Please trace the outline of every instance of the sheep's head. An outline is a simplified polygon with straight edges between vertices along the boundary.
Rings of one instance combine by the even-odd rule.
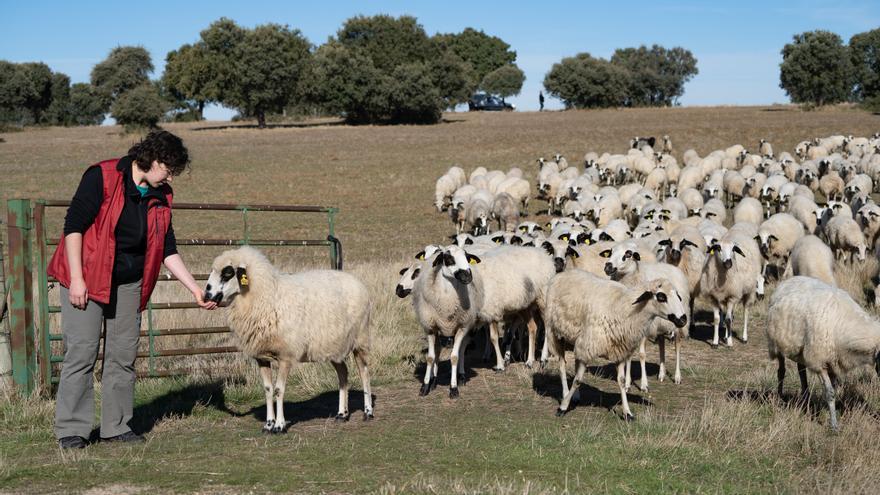
[[[604,268],[604,273],[613,280],[618,280],[622,278],[626,275],[634,272],[638,267],[637,263],[641,260],[640,254],[633,242],[624,242],[609,250],[601,251],[600,256],[607,258]]]
[[[421,262],[413,262],[411,265],[400,270],[401,277],[396,287],[396,295],[400,298],[405,298],[410,294],[421,271]]]
[[[229,305],[237,295],[248,293],[250,285],[245,264],[236,262],[224,252],[214,261],[211,272],[206,284],[203,298],[206,302],[213,301],[220,305]]]
[[[556,273],[564,272],[565,266],[565,259],[567,255],[567,250],[569,247],[567,236],[565,240],[559,239],[555,241],[547,240],[543,242],[541,246],[549,256],[553,259]]]
[[[661,240],[658,245],[663,247],[663,254],[664,252],[666,262],[675,266],[678,266],[682,258],[682,254],[687,247],[698,248],[697,244],[687,239],[681,239],[676,246],[673,238]]]
[[[433,269],[439,269],[443,276],[449,279],[453,278],[463,284],[470,284],[473,279],[473,275],[471,271],[471,265],[479,264],[481,260],[476,256],[466,252],[457,245],[451,245],[440,251],[432,263]]]
[[[656,316],[666,319],[678,328],[682,328],[686,325],[688,320],[682,297],[673,287],[669,281],[657,279],[648,282],[640,287],[637,291],[642,291],[636,300],[632,303],[634,306],[645,305],[646,309]]]
[[[448,238],[453,241],[453,244],[459,247],[463,247],[467,245],[475,244],[473,238],[470,234],[462,233],[463,234],[452,235]]]
[[[734,243],[729,241],[724,241],[718,242],[713,240],[713,242],[708,249],[708,255],[712,256],[726,269],[731,269],[735,262],[735,255],[746,256],[740,247]]]
[[[762,255],[765,259],[769,259],[772,253],[772,248],[774,244],[778,241],[778,237],[766,231],[762,231],[754,238],[756,242],[758,242],[760,251]]]

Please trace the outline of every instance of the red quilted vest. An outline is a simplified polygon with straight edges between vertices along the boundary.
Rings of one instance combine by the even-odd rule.
[[[112,283],[112,276],[115,259],[115,229],[123,208],[125,199],[125,190],[122,171],[117,170],[118,158],[101,162],[93,166],[101,166],[103,179],[103,200],[98,213],[93,223],[83,235],[82,259],[83,275],[88,291],[89,299],[105,304],[109,303]],[[157,198],[151,198],[147,210],[147,241],[139,311],[143,311],[156,284],[163,259],[164,241],[171,219],[172,189],[166,185],[162,187],[165,194],[165,203]],[[64,286],[70,288],[70,276],[65,247],[65,239],[63,233],[46,272]]]

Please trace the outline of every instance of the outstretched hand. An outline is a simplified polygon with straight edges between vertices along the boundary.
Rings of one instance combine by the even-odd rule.
[[[217,303],[213,301],[204,301],[204,291],[200,289],[196,289],[193,294],[199,307],[206,310],[213,310],[217,308]]]

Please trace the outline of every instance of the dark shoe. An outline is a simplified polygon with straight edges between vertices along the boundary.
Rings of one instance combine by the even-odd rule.
[[[128,432],[115,436],[107,438],[101,438],[102,442],[112,442],[135,443],[142,443],[146,441],[144,437],[135,433],[129,430]]]
[[[87,445],[87,441],[85,438],[78,436],[67,436],[59,439],[59,444],[60,448],[65,449],[84,449]]]

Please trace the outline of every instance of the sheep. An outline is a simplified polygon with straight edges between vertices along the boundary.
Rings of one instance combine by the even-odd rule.
[[[236,336],[243,352],[257,361],[264,386],[266,401],[266,422],[262,430],[268,433],[282,433],[286,427],[283,404],[286,381],[293,362],[331,362],[337,372],[339,383],[339,405],[336,420],[348,420],[348,371],[345,362],[349,354],[353,354],[363,383],[365,421],[373,418],[368,360],[370,345],[370,329],[371,300],[369,292],[362,282],[350,274],[334,270],[314,270],[291,274],[281,274],[260,251],[248,246],[226,251],[214,259],[203,298],[228,306],[228,326]],[[271,365],[272,360],[278,363],[277,376],[273,387]]]
[[[820,239],[814,235],[807,235],[798,240],[794,246],[791,253],[791,260],[792,272],[794,276],[807,276],[815,278],[822,281],[831,286],[836,286],[833,269],[834,265],[834,257],[830,248]]]
[[[746,181],[744,177],[737,171],[729,170],[724,173],[722,184],[725,195],[727,205],[731,206],[745,195]]]
[[[817,223],[815,212],[818,207],[815,202],[800,196],[794,196],[790,200],[786,211],[793,216],[797,220],[802,223],[804,228],[808,234],[812,234],[816,233]]]
[[[710,244],[707,260],[704,266],[700,282],[700,292],[709,300],[713,307],[713,323],[714,333],[712,347],[718,347],[719,341],[720,311],[725,313],[723,324],[726,334],[726,343],[728,347],[732,346],[732,328],[733,308],[736,303],[742,303],[744,308],[744,321],[741,341],[748,342],[748,308],[757,296],[759,278],[761,274],[761,257],[758,246],[754,239],[739,232],[728,232],[720,241]]]
[[[866,256],[867,248],[865,237],[858,224],[854,219],[848,216],[838,215],[830,219],[825,228],[825,232],[829,242],[830,247],[836,252],[839,258],[843,258],[847,252],[850,253],[850,261],[857,257],[859,261],[864,261]]]
[[[464,171],[461,167],[457,165],[453,165],[447,170],[446,175],[452,178],[456,184],[456,188],[463,186],[467,183],[467,179],[466,175]]]
[[[446,211],[457,188],[457,184],[456,179],[448,175],[443,175],[435,182],[435,206],[438,212]]]
[[[488,223],[492,210],[489,202],[485,201],[482,197],[475,196],[468,201],[465,207],[466,215],[465,223],[466,231],[473,233],[475,235],[482,235],[488,233]]]
[[[767,336],[769,358],[778,361],[778,395],[782,395],[786,358],[796,361],[801,385],[801,397],[806,400],[808,393],[806,370],[810,370],[821,377],[825,390],[825,400],[829,408],[831,429],[838,430],[835,406],[835,390],[837,379],[852,370],[873,364],[876,372],[880,376],[880,324],[870,316],[844,291],[811,277],[793,277],[779,285],[771,298],[768,313]]]
[[[753,175],[746,178],[746,184],[743,193],[744,196],[748,196],[754,198],[760,198],[762,189],[768,177],[763,173],[758,172]]]
[[[634,249],[631,242],[623,242],[614,247],[605,267],[605,273],[613,280],[618,281],[628,286],[633,286],[651,280],[660,279],[668,281],[678,293],[686,310],[686,315],[690,315],[690,294],[689,281],[684,273],[677,267],[670,264],[643,260],[638,250]],[[678,332],[667,323],[657,322],[648,335],[657,338],[660,351],[660,367],[658,379],[662,382],[665,377],[665,339],[667,335],[672,336],[675,342],[676,362],[674,380],[676,384],[681,383],[680,360],[680,344],[682,336],[687,336],[686,331]],[[639,358],[641,370],[640,390],[647,391],[648,387],[645,359],[645,339],[639,345]]]
[[[665,195],[668,181],[666,170],[658,167],[650,171],[645,178],[643,186],[647,189],[651,190],[654,193],[656,197],[661,197]]]
[[[677,189],[679,191],[690,188],[697,189],[702,182],[705,176],[702,169],[699,165],[689,165],[681,170],[677,184]]]
[[[419,394],[422,396],[427,395],[436,384],[435,347],[437,336],[454,337],[453,346],[450,358],[451,372],[449,398],[459,397],[458,384],[459,376],[464,377],[464,359],[458,359],[462,343],[470,331],[478,321],[479,311],[483,304],[483,290],[480,279],[474,280],[471,263],[479,263],[481,258],[453,245],[445,248],[438,252],[429,266],[425,265],[424,271],[417,279],[412,292],[413,299],[412,303],[417,318],[427,337],[428,345],[425,376]]]
[[[664,135],[662,139],[663,141],[662,149],[662,153],[670,156],[673,152],[673,146],[671,138],[667,135]]]
[[[851,200],[854,195],[860,192],[871,193],[873,190],[873,181],[867,174],[858,174],[847,182],[844,188],[844,195],[847,200]]]
[[[738,203],[733,212],[733,220],[734,224],[741,222],[748,222],[756,224],[760,224],[763,218],[763,208],[761,204],[757,199],[749,197],[745,197]]]
[[[704,239],[697,228],[688,226],[681,226],[672,233],[668,238],[661,240],[658,244],[663,247],[657,257],[658,261],[664,262],[677,267],[684,273],[688,281],[688,287],[692,302],[696,299],[699,293],[699,283],[706,256],[707,247]]]
[[[491,206],[491,216],[497,220],[499,225],[499,229],[506,231],[513,231],[519,222],[520,214],[516,200],[509,194],[505,192],[499,192],[495,197]]]
[[[599,357],[617,363],[617,380],[621,396],[624,420],[635,419],[627,402],[625,366],[641,341],[647,336],[654,320],[658,318],[667,319],[680,328],[687,324],[687,317],[679,295],[668,281],[656,280],[630,288],[617,282],[602,279],[584,271],[574,270],[561,273],[552,279],[547,290],[545,302],[545,325],[551,350],[558,357],[563,396],[556,415],[561,416],[565,414],[573,397],[577,391],[588,363]],[[570,388],[567,382],[565,344],[573,346],[576,363],[576,372]]]
[[[760,155],[766,158],[773,158],[773,153],[772,146],[769,142],[764,139],[760,139],[759,144],[758,150]]]
[[[677,193],[677,197],[684,202],[688,209],[689,215],[699,215],[700,212],[704,204],[704,200],[700,192],[693,188],[689,188],[687,189],[679,189]]]
[[[496,194],[504,192],[508,194],[521,206],[522,212],[527,214],[528,210],[528,205],[531,193],[531,187],[528,181],[521,178],[513,177],[509,177],[498,185],[496,190]]]
[[[603,227],[613,220],[622,217],[622,205],[618,196],[615,194],[602,197],[597,203],[593,210],[593,217],[598,227]]]
[[[469,183],[472,185],[476,177],[483,176],[488,172],[486,168],[481,166],[479,167],[478,167],[472,171],[469,177]]]
[[[777,213],[761,224],[756,240],[759,244],[760,253],[764,260],[764,268],[769,264],[773,264],[782,272],[786,271],[791,250],[798,239],[804,236],[804,226],[791,215],[786,213]],[[766,271],[762,269],[762,274],[766,275]]]
[[[700,216],[714,222],[718,223],[719,225],[723,225],[726,220],[727,214],[725,206],[719,199],[713,198],[705,202],[700,214]]]

